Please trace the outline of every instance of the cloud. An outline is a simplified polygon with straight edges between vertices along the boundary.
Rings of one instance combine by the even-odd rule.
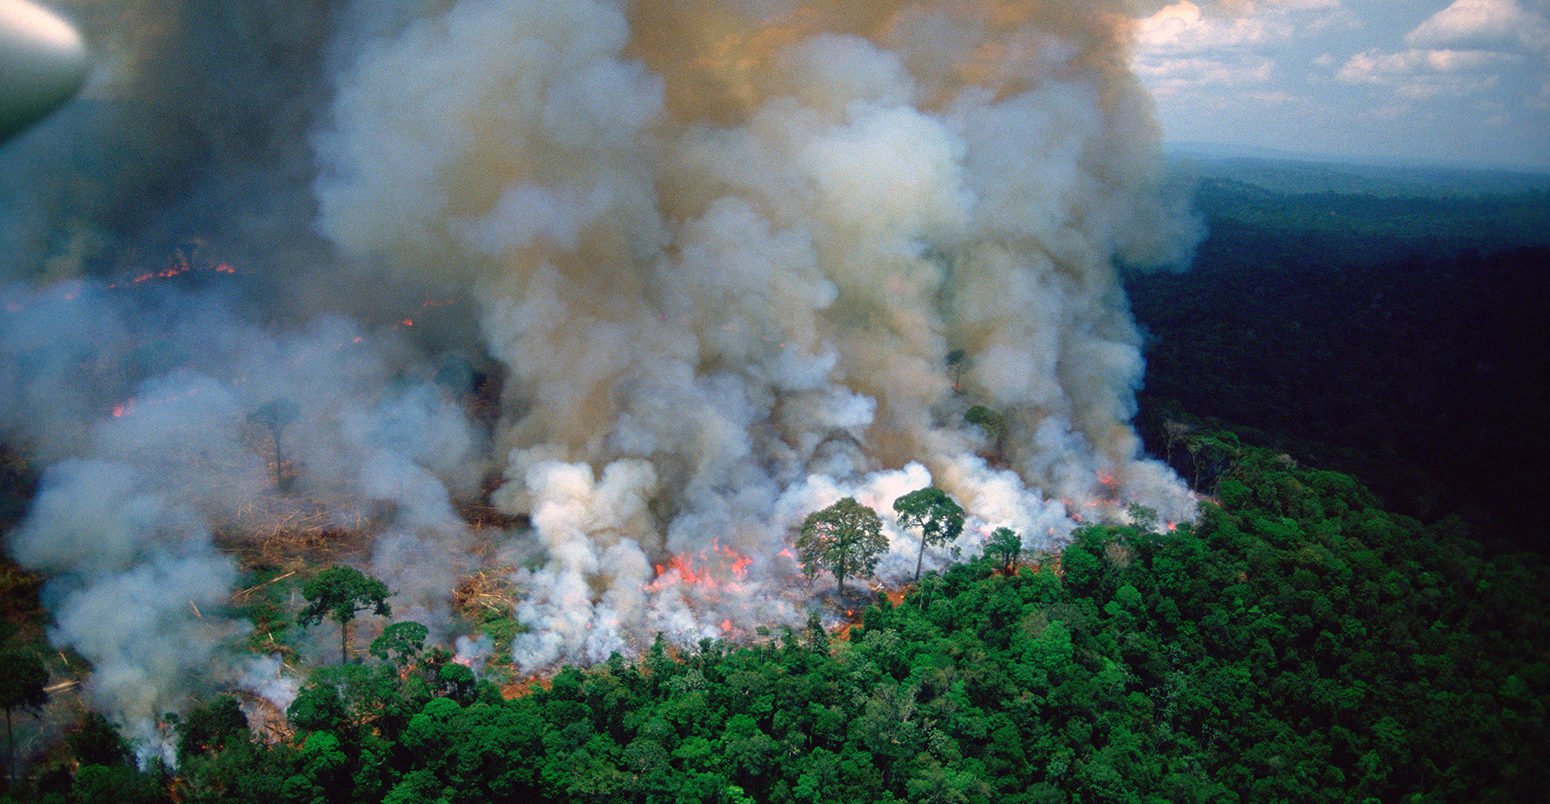
[[[1522,69],[1526,61],[1535,63],[1543,76],[1544,59],[1550,56],[1550,24],[1543,11],[1526,7],[1520,0],[1456,0],[1421,23],[1403,37],[1408,49],[1390,52],[1374,49],[1355,54],[1337,71],[1336,79],[1351,84],[1367,84],[1390,88],[1398,97],[1416,100],[1480,95],[1500,87],[1506,69]],[[1541,94],[1550,83],[1540,80]],[[1534,97],[1527,102],[1534,107]]]
[[[1138,21],[1136,29],[1136,44],[1139,53],[1172,52],[1193,52],[1206,49],[1243,47],[1262,43],[1270,38],[1286,34],[1285,29],[1260,16],[1244,16],[1231,19],[1221,19],[1208,14],[1191,0],[1182,0]]]
[[[1392,53],[1375,50],[1364,51],[1351,57],[1335,75],[1338,80],[1352,84],[1367,84],[1388,87],[1401,97],[1416,100],[1425,100],[1442,97],[1462,97],[1480,93],[1495,87],[1500,81],[1493,68],[1520,60],[1515,55],[1481,50],[1411,49]]]
[[[1274,70],[1275,62],[1256,53],[1262,43],[1286,35],[1287,31],[1277,23],[1262,17],[1221,18],[1189,0],[1180,0],[1137,22],[1136,30],[1135,70],[1156,96],[1170,96],[1203,87],[1240,87],[1266,82]]]
[[[1525,8],[1518,0],[1457,0],[1425,20],[1405,37],[1406,43],[1416,48],[1473,48],[1496,49],[1516,46],[1543,56],[1550,56],[1550,22],[1543,13]]]
[[[1477,71],[1517,59],[1510,55],[1490,51],[1436,50],[1412,49],[1393,53],[1371,50],[1356,54],[1342,66],[1336,77],[1354,83],[1390,83],[1393,79],[1408,77],[1420,73],[1455,73]]]
[[[1153,12],[1134,21],[1134,61],[1136,70],[1156,96],[1168,96],[1195,89],[1255,87],[1271,81],[1279,65],[1271,50],[1310,31],[1339,24],[1346,14],[1339,0],[1280,0],[1276,2],[1251,2],[1247,0],[1178,0],[1167,5],[1146,7]]]
[[[1136,71],[1148,84],[1156,95],[1165,96],[1199,86],[1239,87],[1262,84],[1269,79],[1275,68],[1275,62],[1269,59],[1247,59],[1231,60],[1196,57],[1151,61],[1137,65]]]

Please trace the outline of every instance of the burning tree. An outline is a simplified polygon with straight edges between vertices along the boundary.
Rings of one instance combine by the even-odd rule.
[[[309,604],[298,614],[297,622],[304,627],[319,623],[326,617],[337,622],[340,626],[341,648],[341,663],[347,662],[348,626],[358,612],[369,609],[379,616],[389,616],[390,607],[386,600],[389,593],[385,583],[348,566],[335,566],[324,570],[306,582],[302,591]]]
[[[944,544],[958,537],[962,530],[964,519],[964,511],[952,498],[939,488],[932,486],[908,493],[896,499],[893,505],[900,527],[920,527],[922,535],[914,577],[918,580],[925,550],[928,545]]]
[[[881,533],[881,520],[872,508],[859,504],[853,497],[847,497],[826,508],[810,514],[804,521],[795,547],[805,574],[811,579],[821,569],[828,569],[836,576],[838,589],[843,593],[843,581],[847,575],[871,572],[888,543]]]

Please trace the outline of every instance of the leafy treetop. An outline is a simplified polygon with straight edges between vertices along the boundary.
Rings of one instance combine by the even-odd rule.
[[[846,497],[826,508],[811,514],[804,520],[796,546],[799,561],[809,579],[821,569],[827,569],[835,575],[838,589],[843,592],[843,581],[847,575],[871,572],[888,543],[881,533],[881,521],[874,510],[857,502],[853,497]]]
[[[914,577],[919,578],[925,548],[929,545],[939,545],[952,541],[961,533],[964,521],[964,511],[952,498],[939,488],[932,486],[907,493],[895,500],[893,507],[898,516],[898,522],[903,527],[920,527],[922,536]]]
[[[322,571],[305,583],[302,591],[309,604],[297,615],[299,625],[308,626],[319,623],[325,618],[332,619],[339,624],[341,633],[341,662],[347,661],[348,626],[359,611],[368,610],[379,616],[389,616],[390,607],[386,599],[389,593],[385,583],[348,566],[334,566]]]
[[[1001,563],[1006,574],[1010,574],[1014,565],[1022,551],[1022,543],[1021,536],[1011,529],[1006,527],[1000,527],[993,532],[985,549],[986,554],[997,558]]]

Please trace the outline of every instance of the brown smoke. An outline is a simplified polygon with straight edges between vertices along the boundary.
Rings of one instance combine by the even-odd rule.
[[[1014,527],[1031,547],[1058,544],[1082,517],[1118,517],[1134,501],[1181,520],[1194,511],[1190,493],[1162,464],[1144,458],[1129,423],[1143,363],[1114,262],[1178,262],[1192,245],[1193,224],[1163,192],[1150,101],[1127,70],[1121,2],[927,2],[411,0],[328,5],[267,2],[222,7],[162,0],[108,6],[76,4],[104,59],[83,99],[0,152],[0,189],[25,202],[0,209],[0,244],[8,277],[0,335],[4,432],[52,463],[27,522],[8,539],[13,555],[50,573],[58,642],[86,653],[98,669],[91,700],[145,735],[152,715],[178,706],[202,668],[232,665],[219,648],[234,625],[191,613],[229,591],[236,569],[211,535],[254,532],[255,510],[297,511],[341,527],[371,519],[370,564],[398,590],[394,611],[448,629],[454,580],[493,553],[520,598],[513,661],[526,670],[641,648],[659,632],[682,644],[804,619],[812,600],[785,548],[804,515],[849,494],[883,512],[892,549],[878,569],[884,583],[907,578],[919,543],[891,520],[892,499],[933,482],[955,496],[971,519],[954,550],[973,554],[993,527]],[[243,280],[152,295],[111,291],[104,278],[193,233],[231,257]],[[487,472],[509,528],[480,551],[452,504],[474,498]],[[505,383],[492,424],[463,407],[472,364],[499,364]],[[441,314],[400,326],[404,310],[421,311],[427,288],[452,301]],[[280,436],[253,436],[255,416],[292,404]],[[1006,426],[994,434],[964,420],[972,405],[994,409]],[[258,448],[284,437],[288,464],[271,469]],[[89,530],[109,548],[83,555],[78,537]],[[928,550],[928,568],[952,561],[952,550]],[[96,629],[102,610],[133,621]]]

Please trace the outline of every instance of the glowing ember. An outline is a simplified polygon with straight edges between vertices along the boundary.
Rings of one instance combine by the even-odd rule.
[[[713,593],[719,592],[725,583],[739,581],[747,577],[752,558],[714,540],[709,548],[697,555],[679,554],[670,556],[665,563],[655,564],[656,578],[646,588],[651,591],[657,591],[678,584],[694,587]]]
[[[167,279],[197,272],[207,272],[231,275],[237,274],[238,270],[229,263],[221,262],[212,265],[207,263],[195,262],[181,256],[167,267],[159,270],[140,272],[121,283],[112,281],[105,286],[114,289],[127,286],[138,285],[155,280]]]

